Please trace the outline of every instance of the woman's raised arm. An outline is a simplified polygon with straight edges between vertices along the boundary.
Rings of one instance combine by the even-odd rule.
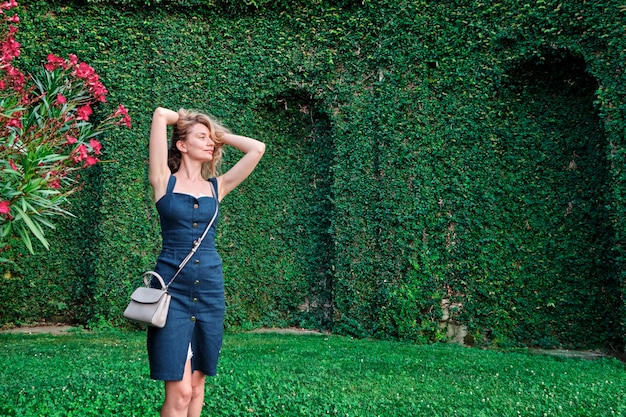
[[[179,114],[171,110],[159,107],[154,111],[151,126],[149,148],[149,180],[154,192],[154,202],[158,201],[166,192],[168,180],[171,173],[168,164],[168,155],[167,126],[176,124],[179,118]]]
[[[246,154],[230,169],[225,173],[218,177],[218,187],[219,199],[222,199],[242,182],[251,174],[265,152],[265,144],[257,140],[247,137],[226,133],[223,138],[225,144],[235,147]]]

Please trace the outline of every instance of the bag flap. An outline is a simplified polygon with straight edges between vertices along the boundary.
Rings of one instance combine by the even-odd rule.
[[[131,295],[131,299],[136,302],[141,303],[154,303],[158,302],[161,297],[165,294],[167,294],[167,292],[160,289],[142,287],[138,287]]]

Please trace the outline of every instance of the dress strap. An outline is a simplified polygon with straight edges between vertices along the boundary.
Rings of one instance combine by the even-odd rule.
[[[214,187],[215,196],[214,196],[217,200],[218,196],[218,182],[216,177],[212,177],[207,180],[212,183]]]
[[[166,192],[166,194],[170,194],[172,193],[175,186],[176,181],[176,177],[174,175],[170,175],[170,178],[169,176]]]

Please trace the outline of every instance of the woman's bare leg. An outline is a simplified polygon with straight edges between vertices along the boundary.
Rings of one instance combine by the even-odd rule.
[[[206,375],[199,371],[194,371],[191,378],[192,380],[192,395],[191,400],[189,405],[187,417],[200,417],[204,401],[205,383]]]
[[[191,361],[189,359],[185,366],[183,379],[179,381],[165,381],[165,398],[160,415],[162,417],[187,417],[189,412],[190,405],[192,401],[193,393],[192,382]]]

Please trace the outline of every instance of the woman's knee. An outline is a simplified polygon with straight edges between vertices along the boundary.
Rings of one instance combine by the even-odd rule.
[[[194,394],[194,390],[191,384],[185,383],[180,383],[176,384],[171,384],[167,387],[166,392],[165,402],[170,405],[176,409],[186,409],[189,405],[191,401]]]

